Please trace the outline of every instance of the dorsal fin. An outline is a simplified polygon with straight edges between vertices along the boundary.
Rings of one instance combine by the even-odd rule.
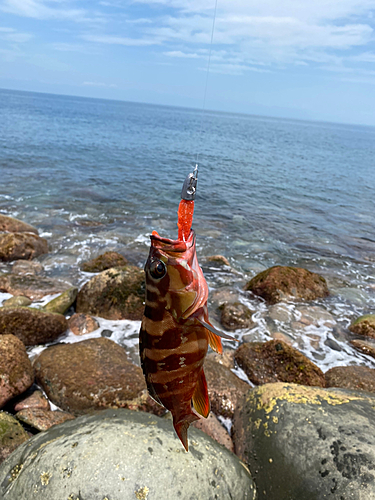
[[[195,410],[201,415],[205,418],[207,418],[210,412],[210,405],[208,393],[207,384],[204,372],[203,367],[198,378],[197,384],[192,398],[193,405]]]

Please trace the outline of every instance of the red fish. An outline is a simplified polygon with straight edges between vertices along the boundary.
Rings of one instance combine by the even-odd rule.
[[[150,253],[145,266],[146,280],[146,290],[145,309],[140,332],[140,359],[150,395],[160,404],[171,411],[174,428],[184,447],[188,450],[187,430],[190,424],[201,416],[208,417],[210,410],[210,406],[205,375],[202,368],[209,344],[217,353],[222,353],[222,346],[220,337],[233,338],[215,330],[209,321],[207,309],[208,287],[197,260],[195,244],[195,234],[191,227],[194,205],[194,201],[182,199],[178,213],[179,238],[175,240],[160,237],[156,231],[152,232]]]

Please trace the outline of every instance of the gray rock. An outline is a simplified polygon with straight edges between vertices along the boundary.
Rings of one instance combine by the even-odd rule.
[[[346,499],[365,500],[375,499],[375,399],[368,393],[337,389],[326,389],[279,383],[267,384],[249,391],[235,413],[234,426],[234,439],[236,452],[242,460],[246,461],[254,475],[259,497],[268,500],[318,500],[329,498],[336,500]]]
[[[32,302],[29,298],[21,295],[17,295],[19,296],[14,296],[10,298],[3,302],[3,307],[16,307],[29,306]]]
[[[81,417],[54,427],[43,433],[36,435],[14,452],[0,467],[0,497],[6,500],[74,500],[78,499],[97,500],[108,499],[112,500],[129,499],[157,500],[164,499],[199,500],[256,499],[256,493],[249,472],[236,456],[197,429],[190,428],[190,452],[186,453],[174,433],[170,422],[148,414],[125,410],[107,410],[94,415]]]
[[[71,287],[60,295],[54,299],[48,302],[42,309],[43,311],[48,312],[61,314],[65,314],[69,308],[75,301],[77,297],[78,291],[77,287]]]
[[[36,261],[22,260],[17,260],[12,266],[12,273],[20,275],[42,275],[44,271],[43,265]]]

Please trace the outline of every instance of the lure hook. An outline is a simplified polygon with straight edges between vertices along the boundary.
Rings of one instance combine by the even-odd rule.
[[[189,173],[184,182],[181,193],[181,199],[188,201],[195,200],[196,189],[198,177],[198,164],[196,164],[194,169],[192,173]]]

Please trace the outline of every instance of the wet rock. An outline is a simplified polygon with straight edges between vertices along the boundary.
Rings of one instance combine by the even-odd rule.
[[[22,260],[18,260],[13,264],[12,269],[12,273],[20,275],[42,275],[44,271],[43,265],[36,261]]]
[[[204,370],[206,377],[211,407],[211,411],[216,415],[220,415],[226,418],[233,418],[234,410],[239,399],[248,390],[249,386],[247,383],[240,379],[227,367],[213,360],[212,357],[207,357],[204,364]]]
[[[34,428],[39,431],[45,431],[52,427],[52,426],[60,424],[66,421],[76,419],[72,414],[62,411],[53,411],[45,409],[35,408],[27,408],[20,411],[15,415],[18,420]]]
[[[151,413],[155,415],[160,416],[164,415],[168,412],[164,407],[154,401],[149,395],[147,389],[144,389],[137,397],[126,402],[123,406],[124,408],[135,411],[141,411]]]
[[[234,450],[233,442],[225,428],[223,427],[217,418],[213,413],[210,413],[207,419],[201,418],[197,421],[192,424],[195,428],[199,429],[209,436],[217,442],[222,445],[226,447],[229,451],[233,452]]]
[[[129,401],[137,397],[146,387],[141,369],[130,362],[124,349],[113,341],[105,338],[95,338],[71,344],[61,344],[52,346],[43,351],[34,362],[38,384],[42,387],[51,401],[61,409],[76,414],[84,413],[92,410],[126,406]]]
[[[323,307],[317,306],[301,306],[296,308],[296,312],[299,316],[299,322],[306,326],[312,325],[319,326],[323,325],[327,327],[331,327],[336,324],[334,317],[327,311]]]
[[[276,322],[283,323],[288,323],[292,321],[293,315],[292,311],[289,309],[287,304],[281,303],[280,304],[276,304],[269,307],[269,315],[272,320]]]
[[[75,301],[77,297],[78,291],[77,287],[71,287],[60,295],[46,304],[42,309],[43,311],[52,313],[65,314]]]
[[[56,500],[75,500],[79,498],[92,500],[115,499],[173,499],[190,500],[194,498],[225,500],[232,498],[238,500],[254,500],[256,496],[254,486],[247,468],[234,455],[197,429],[189,428],[190,452],[185,453],[169,422],[149,414],[120,410],[108,410],[94,415],[80,417],[73,421],[63,423],[33,437],[27,444],[20,447],[0,468],[0,495],[9,500],[20,500],[27,491],[27,500],[51,499]]]
[[[375,399],[365,393],[338,389],[326,389],[289,384],[267,384],[249,391],[236,411],[234,422],[234,440],[236,453],[245,461],[253,472],[260,499],[271,500],[289,499],[318,500],[326,498],[364,500],[375,498]]]
[[[86,314],[80,313],[74,313],[68,321],[68,325],[71,330],[74,334],[78,336],[87,334],[92,332],[99,328],[100,326],[97,320],[91,316]]]
[[[50,409],[50,405],[48,401],[40,390],[35,390],[32,394],[20,400],[16,403],[14,407],[14,411],[17,412],[27,409],[39,409],[48,410]]]
[[[9,273],[9,274],[0,275],[0,291],[10,293],[13,295],[22,295],[27,297],[32,300],[39,300],[47,295],[51,295],[62,292],[72,287],[71,284],[60,280],[37,276],[25,275],[18,275]]]
[[[113,268],[105,271],[95,276],[87,283],[83,287],[78,294],[77,301],[76,312],[89,314],[112,320],[124,319],[139,320],[142,318],[144,307],[144,274],[142,270],[134,266],[126,266],[119,268]]]
[[[329,292],[325,279],[319,275],[302,268],[298,268],[282,266],[274,266],[260,273],[247,283],[245,289],[265,299],[266,303],[273,304],[286,299],[311,300],[328,296]]]
[[[225,329],[230,330],[243,329],[247,328],[251,328],[255,326],[255,324],[252,320],[252,314],[254,314],[254,311],[252,311],[245,305],[239,302],[235,302],[233,303],[225,303],[220,306],[221,312],[221,323]]]
[[[31,233],[38,234],[38,230],[34,227],[24,222],[12,217],[7,216],[0,214],[0,232],[6,232],[19,233],[26,232]]]
[[[19,259],[32,259],[48,252],[48,241],[32,233],[0,233],[0,261],[8,262]]]
[[[32,302],[29,298],[21,295],[17,295],[19,296],[14,296],[10,298],[3,302],[3,307],[20,307],[25,306],[23,307],[29,306]]]
[[[12,416],[6,412],[0,411],[0,464],[20,445],[29,439],[29,435],[27,433],[16,419]]]
[[[325,373],[326,385],[328,387],[335,387],[356,390],[361,390],[369,392],[375,392],[375,369],[363,366],[338,366],[329,370]]]
[[[225,256],[221,255],[214,255],[206,257],[206,260],[230,267],[230,264],[228,260]]]
[[[27,354],[24,344],[18,338],[13,335],[0,335],[0,409],[4,406],[7,401],[27,390],[34,383],[34,372]]]
[[[358,318],[350,325],[349,330],[358,335],[361,335],[375,339],[375,315],[371,314],[367,314]]]
[[[375,343],[374,341],[356,340],[352,340],[350,343],[354,348],[363,353],[371,356],[375,358]]]
[[[68,327],[67,321],[63,315],[43,312],[37,309],[25,307],[6,307],[0,309],[0,339],[2,334],[11,334],[17,337],[27,346],[32,346],[53,341],[66,331]]]
[[[112,251],[108,251],[101,255],[81,265],[81,270],[85,272],[94,273],[98,273],[111,268],[118,267],[124,267],[127,263],[127,259],[120,254],[116,252]]]
[[[248,343],[244,344],[238,348],[235,354],[235,359],[238,364],[244,371],[251,382],[257,385],[273,382],[287,382],[312,386],[325,387],[325,380],[323,372],[305,356],[288,344],[280,340],[272,340],[264,343],[258,342]]]

